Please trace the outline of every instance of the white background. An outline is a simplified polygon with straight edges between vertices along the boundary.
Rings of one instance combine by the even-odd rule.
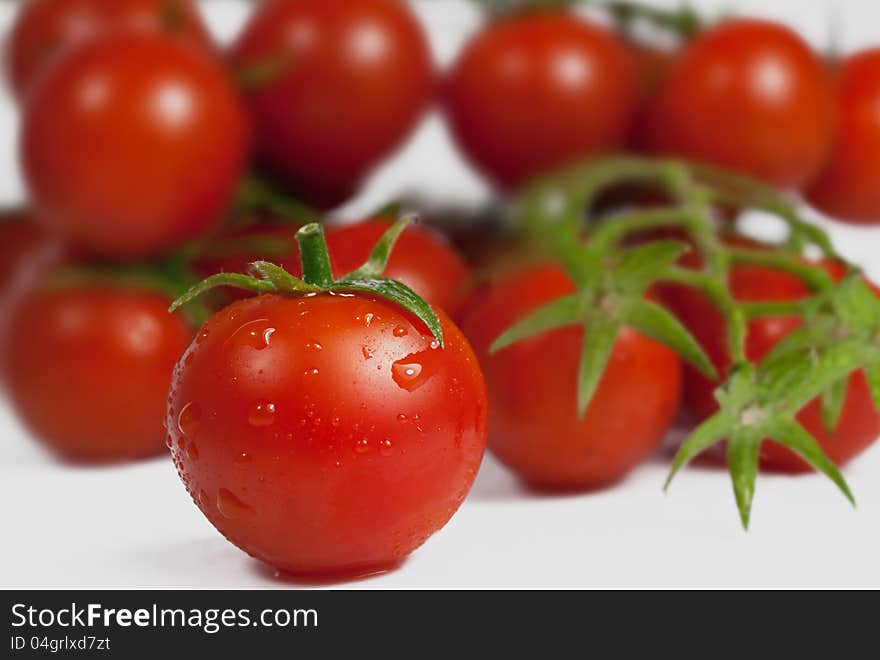
[[[486,587],[880,587],[880,444],[848,467],[845,473],[859,501],[855,512],[827,481],[819,476],[760,476],[750,533],[741,532],[728,479],[722,470],[692,469],[681,474],[666,497],[660,491],[669,460],[660,457],[636,470],[627,480],[606,492],[550,498],[527,493],[488,455],[471,494],[454,519],[395,572],[353,583],[324,585],[299,582],[257,563],[226,542],[192,505],[167,457],[121,467],[83,468],[61,464],[35,444],[18,425],[4,402],[0,404],[0,587],[350,587],[355,588]],[[487,189],[453,153],[438,116],[430,116],[403,152],[379,172],[364,193],[339,214],[351,219],[402,193],[418,190],[441,199],[477,203],[487,198]],[[794,27],[820,48],[835,42],[848,51],[880,43],[880,4],[875,0],[742,0],[693,2],[703,8],[774,17]],[[438,63],[446,65],[478,21],[477,12],[464,0],[414,0],[413,4],[429,30]],[[17,116],[8,96],[0,95],[0,205],[15,203],[25,198],[16,162]],[[880,229],[860,229],[825,223],[846,256],[863,265],[874,278],[880,277]],[[247,11],[247,2],[212,0],[203,4],[211,26],[224,42],[234,35]],[[5,34],[15,3],[1,2],[0,28]]]

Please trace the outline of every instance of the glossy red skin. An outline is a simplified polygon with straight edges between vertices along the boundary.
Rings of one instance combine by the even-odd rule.
[[[799,412],[797,419],[836,464],[843,465],[872,444],[880,434],[880,417],[872,401],[863,372],[859,371],[850,377],[844,406],[838,427],[833,434],[827,433],[823,424],[819,399],[813,400]],[[726,326],[721,316],[702,294],[690,288],[675,286],[665,288],[662,298],[689,329],[702,346],[723,378],[729,370],[730,359],[726,341]],[[796,300],[805,297],[808,293],[803,284],[792,276],[767,268],[752,266],[735,266],[731,278],[732,291],[737,301],[752,302]],[[756,363],[785,336],[802,325],[801,319],[796,317],[770,317],[749,321],[746,340],[746,357]],[[699,420],[705,419],[718,409],[713,390],[719,385],[686,365],[684,379],[685,402],[692,414]],[[793,452],[769,439],[761,445],[760,464],[763,469],[785,472],[804,472],[813,469]],[[821,266],[837,279],[845,273],[840,263],[823,262]]]
[[[880,116],[877,110],[880,105],[880,48],[857,54],[844,62],[839,73],[838,110],[840,118],[834,146],[829,160],[821,176],[808,193],[809,200],[820,210],[838,219],[855,223],[874,224],[880,222]]]
[[[781,188],[802,189],[817,177],[829,152],[835,124],[835,106],[832,81],[818,57],[801,38],[783,25],[757,20],[739,19],[726,21],[697,37],[683,52],[668,74],[658,94],[646,129],[648,146],[655,152],[683,156],[746,172]]]
[[[189,0],[177,0],[179,21],[173,30],[162,23],[169,0],[26,0],[18,14],[6,44],[7,77],[16,94],[21,100],[34,80],[72,48],[99,35],[118,30],[136,30],[155,33],[160,32],[174,33],[208,51],[213,49],[212,40],[194,4]]]
[[[396,0],[271,0],[258,6],[231,52],[232,67],[238,70],[288,57],[292,62],[279,76],[248,93],[261,160],[299,194],[299,198],[325,209],[337,205],[353,193],[370,170],[401,144],[415,126],[431,98],[435,84],[433,66],[426,36],[407,4]]]
[[[465,497],[478,471],[486,440],[487,401],[478,363],[464,336],[440,310],[446,346],[441,350],[422,324],[392,303],[364,297],[324,295],[295,298],[264,296],[238,301],[209,320],[176,368],[166,417],[175,463],[192,499],[216,528],[243,551],[282,570],[298,574],[329,575],[365,573],[392,566],[413,551],[450,519]],[[405,377],[406,365],[422,365],[416,378]]]
[[[7,214],[0,213],[0,306],[12,288],[20,273],[28,268],[31,263],[44,261],[45,253],[58,251],[57,241],[40,225],[36,223],[28,212],[23,211],[19,213]]]
[[[463,260],[441,235],[426,227],[415,226],[409,228],[399,237],[383,275],[406,284],[433,306],[443,309],[452,319],[459,319],[462,310],[469,270]],[[388,221],[375,219],[351,225],[327,228],[325,236],[328,245],[334,276],[339,277],[356,269],[365,262],[376,243],[389,227]],[[298,250],[294,237],[294,230],[290,228],[264,227],[257,226],[246,231],[246,235],[263,235],[290,242],[290,251],[286,256],[265,257],[269,261],[280,264],[292,274],[301,275]],[[249,263],[266,255],[253,254],[201,262],[199,269],[205,276],[218,272],[246,272]],[[234,296],[245,297],[242,291],[230,291]]]
[[[34,290],[15,309],[8,334],[6,379],[15,412],[36,438],[63,457],[75,461],[100,462],[134,459],[161,453],[165,438],[163,422],[168,388],[175,363],[191,341],[192,331],[178,315],[167,314],[168,300],[154,293],[92,287],[51,291]]]
[[[74,244],[105,257],[119,259],[149,256],[168,251],[214,227],[222,218],[233,195],[247,155],[248,131],[244,110],[220,66],[194,47],[169,37],[129,33],[102,37],[80,47],[34,87],[26,105],[22,141],[23,167],[39,218]]]
[[[635,64],[624,44],[612,32],[566,12],[546,12],[493,21],[466,45],[450,73],[445,88],[445,111],[454,139],[472,164],[499,187],[510,189],[539,174],[582,157],[619,148],[624,144],[637,101]]]
[[[672,351],[630,329],[623,329],[598,389],[583,419],[578,419],[576,408],[576,384],[583,329],[572,327],[544,333],[490,355],[487,348],[508,326],[543,304],[574,291],[568,276],[553,265],[522,272],[492,286],[462,324],[480,359],[489,392],[491,452],[526,482],[542,488],[587,488],[604,486],[619,480],[653,453],[671,426],[680,404],[681,362]]]

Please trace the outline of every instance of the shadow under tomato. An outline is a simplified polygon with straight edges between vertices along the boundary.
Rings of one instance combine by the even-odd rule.
[[[269,581],[276,585],[281,585],[305,588],[327,586],[340,586],[369,580],[398,570],[406,563],[405,559],[391,565],[380,568],[368,569],[362,572],[321,575],[295,574],[280,570],[258,560],[254,559],[251,563],[252,571],[261,578]]]

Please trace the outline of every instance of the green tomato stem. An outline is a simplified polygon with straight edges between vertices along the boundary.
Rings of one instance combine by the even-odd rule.
[[[327,246],[322,225],[315,223],[310,223],[299,230],[296,235],[296,239],[299,245],[303,277],[303,281],[307,284],[324,289],[329,289],[334,282]]]

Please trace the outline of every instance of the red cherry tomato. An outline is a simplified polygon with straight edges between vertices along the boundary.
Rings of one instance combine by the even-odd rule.
[[[832,82],[820,60],[796,34],[784,26],[762,21],[741,19],[727,21],[697,37],[684,51],[669,73],[659,92],[646,130],[648,144],[654,151],[702,160],[746,172],[779,187],[801,189],[815,179],[823,166],[831,145],[835,113]]]
[[[120,29],[177,34],[207,50],[213,49],[211,39],[194,4],[189,0],[27,0],[19,12],[7,42],[7,61],[8,77],[17,95],[21,98],[37,77],[73,46],[102,34]]]
[[[32,291],[14,308],[6,341],[6,381],[15,411],[38,439],[69,460],[104,461],[131,459],[160,453],[164,446],[163,412],[174,365],[191,340],[192,332],[183,320],[166,312],[170,301],[154,293],[90,286],[76,288]]]
[[[491,286],[466,317],[463,327],[482,363],[489,395],[491,436],[488,444],[493,453],[524,480],[539,487],[580,488],[607,485],[623,477],[655,450],[673,422],[680,402],[681,371],[679,358],[669,349],[627,328],[619,337],[600,385],[584,417],[579,420],[576,408],[576,385],[583,330],[575,327],[544,333],[489,355],[488,348],[501,333],[530,311],[575,289],[569,278],[555,265],[523,272]]]
[[[830,160],[822,175],[808,194],[809,199],[818,209],[841,220],[859,223],[880,223],[880,111],[880,49],[860,53],[844,62],[840,74],[840,84],[838,105],[840,120],[835,143]]]
[[[485,389],[475,356],[460,331],[439,311],[446,347],[441,349],[421,323],[391,303],[367,297],[322,295],[298,298],[263,296],[238,301],[209,320],[175,370],[167,419],[175,463],[194,502],[221,533],[246,552],[278,568],[300,574],[345,574],[367,572],[391,566],[413,551],[448,521],[465,497],[475,477],[485,447],[487,412]]]
[[[481,172],[503,188],[513,188],[532,177],[577,158],[622,147],[636,105],[635,66],[624,44],[612,33],[564,11],[527,14],[494,22],[471,40],[457,60],[446,84],[445,107],[452,133],[464,153]]]
[[[301,199],[325,209],[334,206],[349,197],[372,168],[393,151],[411,131],[427,106],[434,87],[433,67],[426,37],[406,3],[395,0],[275,0],[263,3],[254,13],[232,51],[232,64],[238,72],[278,69],[265,80],[256,82],[249,90],[250,109],[255,123],[259,155],[267,166],[294,188]]]
[[[382,275],[405,283],[433,306],[443,309],[452,319],[457,319],[461,313],[464,297],[464,287],[469,275],[468,268],[456,252],[439,234],[424,226],[409,227],[400,237]],[[373,247],[390,225],[387,221],[375,219],[348,226],[327,228],[326,234],[334,275],[339,277],[361,266],[368,257]],[[216,259],[203,260],[197,267],[205,276],[219,272],[246,272],[249,263],[257,259],[264,259],[281,265],[291,273],[301,275],[299,253],[294,237],[294,229],[259,225],[221,239],[264,236],[288,245],[287,254],[271,256],[256,254],[244,254]],[[239,298],[248,294],[232,289],[231,294]]]
[[[113,258],[141,257],[170,250],[219,223],[231,198],[246,158],[247,122],[234,91],[220,67],[197,49],[168,37],[129,33],[102,37],[80,47],[34,87],[26,105],[22,143],[25,174],[40,219],[82,248]]]
[[[860,453],[880,436],[880,417],[873,404],[863,372],[859,371],[850,377],[842,414],[837,428],[832,435],[827,432],[822,420],[820,400],[816,399],[803,408],[797,416],[798,420],[816,439],[823,449],[836,464],[842,465]],[[679,317],[701,344],[723,379],[730,366],[725,323],[715,307],[699,292],[690,288],[678,286],[665,286],[661,294],[664,301]],[[805,297],[808,293],[802,282],[793,276],[765,267],[740,265],[733,268],[730,283],[734,298],[744,302],[787,301]],[[757,363],[785,336],[802,325],[802,319],[795,317],[769,317],[749,321],[746,340],[746,357]],[[691,413],[703,420],[717,410],[714,392],[718,385],[687,365],[684,374],[685,401]],[[772,441],[765,441],[761,448],[761,466],[765,469],[788,472],[801,472],[813,469],[787,448]],[[845,273],[839,263],[826,261],[818,264],[838,280]],[[750,241],[734,240],[737,244],[756,245]]]

